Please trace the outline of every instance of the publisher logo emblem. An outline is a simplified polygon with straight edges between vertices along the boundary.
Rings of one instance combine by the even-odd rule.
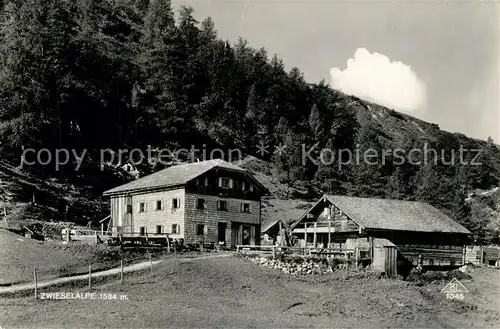
[[[446,294],[446,298],[451,300],[452,299],[464,300],[464,293],[468,293],[468,290],[460,281],[455,278],[453,278],[440,292]]]

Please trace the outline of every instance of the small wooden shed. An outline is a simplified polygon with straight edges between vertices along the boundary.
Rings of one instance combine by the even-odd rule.
[[[388,276],[395,276],[397,273],[397,248],[395,244],[388,240],[383,238],[373,238],[373,269],[380,271],[384,273]]]
[[[270,244],[274,245],[277,243],[280,245],[289,245],[288,241],[287,233],[289,229],[288,225],[281,220],[276,220],[265,225],[263,224],[261,234],[262,234],[261,241],[262,244]]]

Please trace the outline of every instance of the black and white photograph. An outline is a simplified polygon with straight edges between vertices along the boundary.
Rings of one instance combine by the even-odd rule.
[[[0,0],[0,329],[51,329],[312,328],[325,329],[348,328],[500,328],[500,0]]]

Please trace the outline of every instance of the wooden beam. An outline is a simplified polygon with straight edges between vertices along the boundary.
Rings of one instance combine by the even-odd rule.
[[[304,225],[304,235],[305,245],[303,246],[307,247],[307,222],[305,222]]]
[[[316,234],[317,226],[317,222],[315,222],[314,225],[313,246],[316,247],[317,245],[317,232]]]
[[[278,244],[283,245],[284,233],[283,235],[282,224],[280,220],[279,222],[280,242],[280,243]]]
[[[369,236],[368,239],[370,251],[370,258],[373,263],[374,250],[373,247],[374,249],[373,241],[373,237]]]
[[[331,221],[329,221],[328,224],[328,246],[326,247],[330,248],[331,240]]]

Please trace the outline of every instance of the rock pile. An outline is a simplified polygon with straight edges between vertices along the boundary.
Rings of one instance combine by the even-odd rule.
[[[303,258],[290,259],[286,260],[275,259],[271,259],[264,257],[249,258],[253,263],[273,269],[279,270],[285,273],[289,273],[295,275],[321,275],[333,272],[332,266],[324,260],[320,260]]]

